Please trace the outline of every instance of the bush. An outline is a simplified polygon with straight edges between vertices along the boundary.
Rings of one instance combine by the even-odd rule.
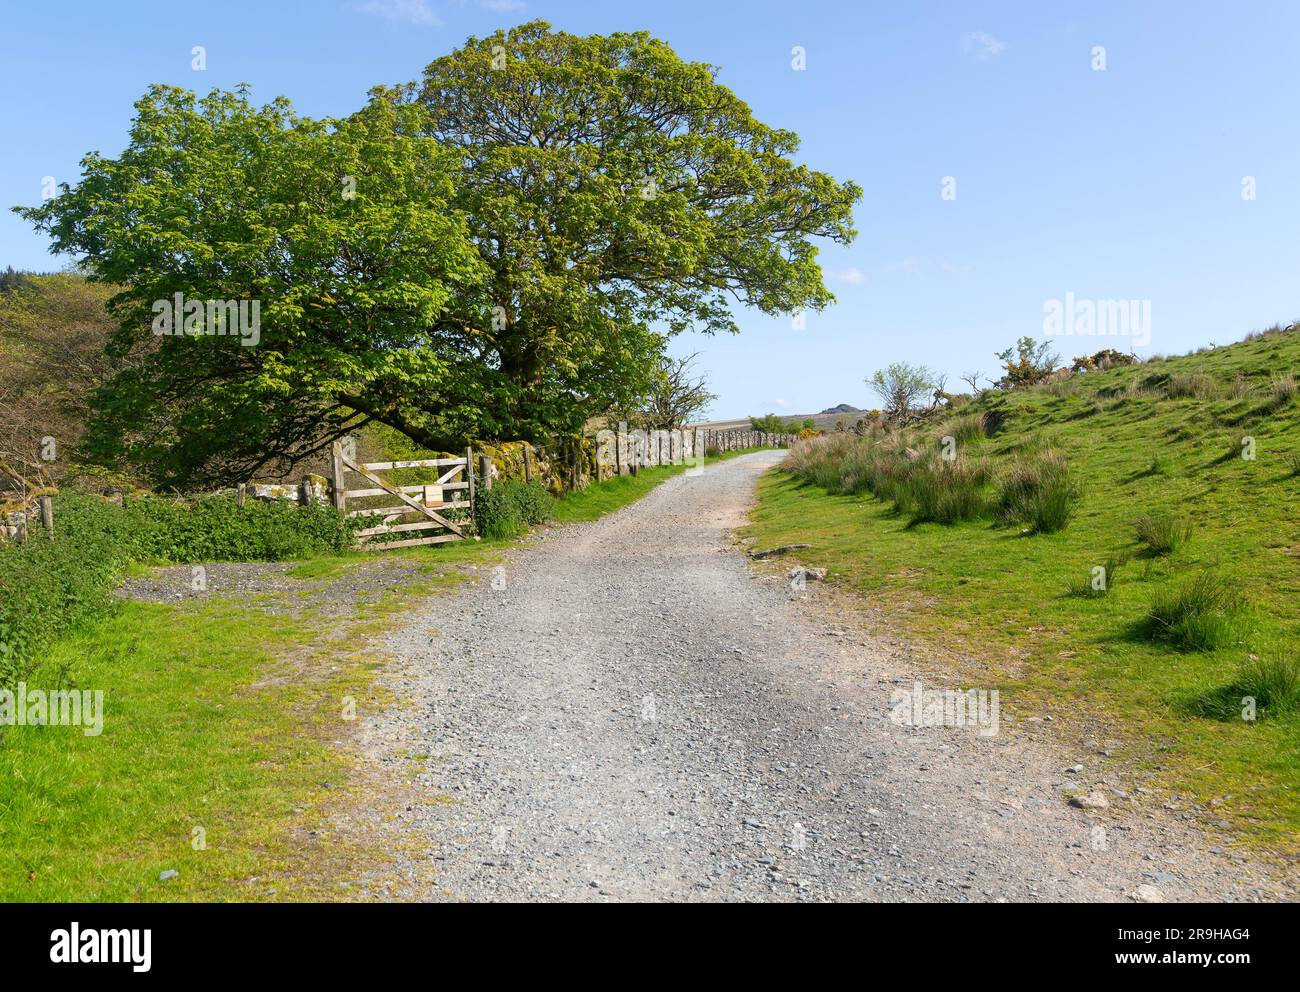
[[[1226,720],[1242,720],[1247,700],[1254,700],[1254,717],[1259,720],[1282,717],[1300,711],[1300,663],[1295,658],[1276,657],[1271,659],[1255,659],[1244,666],[1232,682],[1193,699],[1190,709],[1198,715]]]
[[[1052,533],[1064,529],[1073,515],[1080,492],[1078,485],[1070,480],[1066,458],[1058,451],[1045,449],[1032,458],[1015,463],[1003,478],[995,509],[995,519],[1004,524],[1026,524],[1033,533]]]
[[[550,493],[537,482],[527,483],[514,480],[506,480],[497,483],[492,489],[479,489],[475,502],[475,525],[479,535],[489,539],[510,539],[524,534],[530,525],[543,522],[552,516],[554,505]]]
[[[1153,555],[1164,555],[1177,551],[1190,541],[1193,531],[1192,524],[1172,514],[1163,512],[1155,514],[1144,514],[1135,521],[1138,539]]]
[[[1241,622],[1247,608],[1243,597],[1222,578],[1210,570],[1206,570],[1194,579],[1175,589],[1162,591],[1153,601],[1148,613],[1147,629],[1152,639],[1170,643],[1179,649],[1192,651],[1211,650],[1231,645],[1239,639]]]
[[[318,504],[306,507],[283,501],[250,501],[241,509],[232,496],[205,496],[189,501],[149,496],[128,501],[126,511],[136,529],[136,555],[143,560],[184,563],[222,561],[277,561],[345,551],[353,546],[355,531],[364,524],[360,518],[347,519],[332,507]]]
[[[23,545],[0,544],[0,686],[10,686],[22,676],[38,652],[75,624],[105,613],[113,606],[112,588],[117,576],[131,560],[133,529],[122,508],[108,505],[94,496],[66,491],[55,498],[56,540],[50,541],[38,527]]]

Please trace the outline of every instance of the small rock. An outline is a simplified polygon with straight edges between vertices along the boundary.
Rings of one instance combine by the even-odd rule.
[[[179,871],[172,869],[162,871],[158,877],[159,881],[166,881],[179,876]]]
[[[1073,796],[1069,801],[1070,805],[1082,809],[1103,809],[1108,808],[1109,802],[1103,794],[1096,792],[1092,792],[1084,795]]]
[[[1136,890],[1131,894],[1131,898],[1137,902],[1148,903],[1160,903],[1164,901],[1163,895],[1160,889],[1155,886],[1147,884],[1143,884],[1138,886]]]

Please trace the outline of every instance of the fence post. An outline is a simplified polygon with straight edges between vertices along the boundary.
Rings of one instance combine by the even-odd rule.
[[[471,516],[475,517],[475,509],[476,493],[473,466],[473,451],[472,446],[466,448],[465,455],[465,479],[467,483],[467,494]]]
[[[346,494],[345,475],[346,471],[343,459],[343,445],[341,439],[336,439],[332,444],[332,490],[333,504],[336,510],[342,513],[346,512],[347,499]],[[240,490],[241,506],[243,495],[243,488],[241,485]]]
[[[42,523],[49,538],[52,540],[54,536],[53,502],[51,496],[41,496],[39,500]]]
[[[241,483],[237,485],[236,492],[236,496],[237,508],[241,509],[245,507],[246,493],[246,484]]]
[[[480,475],[482,482],[483,491],[490,491],[492,487],[492,472],[493,466],[490,456],[483,453],[480,457]]]
[[[523,450],[523,460],[525,483],[531,483],[532,479],[530,456],[530,443],[525,440]]]

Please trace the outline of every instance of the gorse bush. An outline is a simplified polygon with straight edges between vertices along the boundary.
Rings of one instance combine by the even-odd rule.
[[[1150,607],[1146,627],[1152,639],[1167,642],[1182,650],[1203,651],[1230,646],[1240,639],[1246,611],[1245,599],[1223,578],[1209,569],[1174,589],[1167,589],[1157,594]]]
[[[479,535],[489,539],[510,539],[525,533],[530,525],[543,522],[552,516],[554,508],[553,499],[548,491],[537,482],[527,483],[514,480],[497,482],[491,489],[480,489],[476,495],[475,525]]]
[[[1049,448],[1036,452],[1013,464],[1003,477],[994,510],[995,518],[1001,523],[1009,525],[1025,524],[1033,533],[1053,533],[1064,529],[1072,517],[1081,492],[1080,487],[1070,479],[1067,460],[1062,453]]]
[[[1144,514],[1134,521],[1138,539],[1153,555],[1164,555],[1176,552],[1191,540],[1193,529],[1192,524],[1168,512],[1160,512],[1153,514]]]

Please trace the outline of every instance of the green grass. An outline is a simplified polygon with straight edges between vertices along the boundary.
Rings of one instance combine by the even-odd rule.
[[[356,603],[356,614],[341,639],[320,628],[311,609],[276,614],[274,597],[168,605],[131,603],[61,639],[24,680],[32,687],[72,686],[104,692],[104,732],[92,738],[76,727],[9,727],[0,732],[0,901],[265,900],[347,898],[336,882],[368,864],[384,871],[391,853],[330,831],[329,815],[353,803],[371,805],[375,798],[359,795],[351,757],[339,744],[357,724],[342,719],[345,696],[355,698],[358,715],[380,700],[372,685],[383,660],[371,646],[400,609],[420,596],[464,581],[464,574],[446,565],[492,561],[501,549],[485,541],[388,552],[420,563],[411,582]],[[289,572],[303,582],[329,582],[373,555],[354,553],[304,561]],[[203,829],[206,849],[194,849],[194,828]],[[179,877],[158,881],[165,870],[180,871]]]
[[[1300,848],[1300,714],[1286,704],[1274,705],[1275,717],[1253,721],[1217,719],[1197,713],[1188,701],[1237,692],[1253,656],[1294,665],[1300,624],[1300,495],[1288,456],[1300,450],[1300,403],[1279,403],[1275,379],[1300,366],[1300,334],[1272,334],[1205,353],[1075,377],[1066,389],[1037,389],[986,397],[961,411],[999,424],[990,437],[967,426],[962,457],[987,460],[997,476],[1030,449],[1063,452],[1078,494],[1067,528],[1025,536],[984,519],[911,525],[888,501],[861,494],[836,495],[777,470],[764,477],[749,533],[763,546],[806,542],[805,564],[827,567],[839,588],[857,594],[875,622],[920,643],[971,683],[1001,689],[1008,712],[1053,715],[1060,732],[1118,741],[1114,755],[1142,785],[1210,803],[1214,820],[1231,820],[1253,843],[1293,853]],[[1198,649],[1150,637],[1151,605],[1184,587],[1209,567],[1225,588],[1250,604],[1250,612]],[[1177,554],[1157,555],[1138,539],[1133,522],[1141,514],[1172,517],[1194,528],[1195,540],[1179,545]],[[1093,569],[1127,561],[1120,581],[1092,595]],[[1255,438],[1256,459],[1240,458],[1240,436]]]

